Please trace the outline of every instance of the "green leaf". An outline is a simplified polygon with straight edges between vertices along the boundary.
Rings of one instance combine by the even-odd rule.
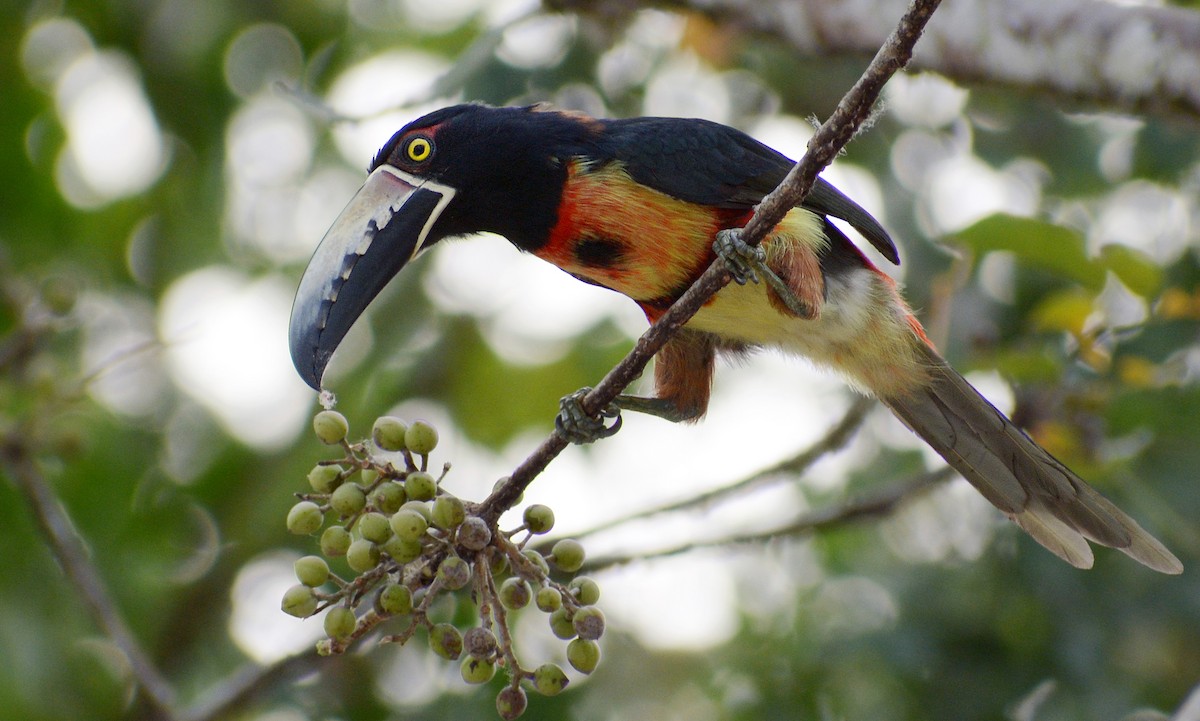
[[[1145,298],[1155,297],[1163,283],[1163,270],[1147,255],[1133,248],[1117,244],[1103,246],[1100,253],[1100,259],[1104,266],[1115,274],[1129,289]]]
[[[1180,352],[1181,348],[1187,341],[1200,335],[1200,322],[1193,318],[1177,318],[1175,319],[1153,319],[1139,327],[1136,332],[1121,340],[1119,350],[1120,354],[1129,354],[1147,358],[1155,363],[1164,363]]]
[[[1020,383],[1054,383],[1060,380],[1063,372],[1062,361],[1041,348],[1030,349],[1005,349],[998,351],[988,363],[1007,378]]]
[[[1082,333],[1086,321],[1094,307],[1094,296],[1090,293],[1077,288],[1048,294],[1034,309],[1030,316],[1035,328],[1042,331],[1064,331],[1076,334]]]
[[[1043,268],[1075,281],[1092,290],[1098,291],[1102,288],[1105,276],[1105,266],[1087,256],[1083,236],[1076,231],[1040,220],[1003,214],[995,214],[979,221],[956,235],[957,240],[980,255],[993,251],[1010,251],[1022,262]]]

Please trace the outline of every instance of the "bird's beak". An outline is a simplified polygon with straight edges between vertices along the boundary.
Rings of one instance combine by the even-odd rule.
[[[289,333],[290,351],[295,368],[308,385],[319,391],[324,371],[330,358],[355,321],[384,287],[426,244],[432,227],[455,193],[453,188],[413,176],[388,165],[382,165],[374,170],[322,239],[303,274],[293,306]]]

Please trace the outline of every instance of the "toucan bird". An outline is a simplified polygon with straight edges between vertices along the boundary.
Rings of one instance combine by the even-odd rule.
[[[1093,565],[1089,541],[1119,549],[1152,569],[1173,574],[1183,570],[1178,559],[1132,519],[1023,433],[940,357],[892,282],[829,219],[844,219],[891,263],[899,256],[887,232],[872,216],[824,180],[770,232],[758,257],[729,232],[747,222],[756,204],[785,177],[793,161],[735,129],[699,119],[660,118],[600,119],[541,106],[506,107],[466,104],[440,109],[406,125],[385,144],[371,164],[369,177],[321,242],[300,283],[290,325],[291,356],[302,378],[318,390],[328,361],[350,327],[389,280],[417,254],[447,238],[488,230],[586,282],[628,295],[654,322],[721,253],[729,262],[748,259],[750,273],[769,282],[731,284],[715,295],[655,357],[655,398],[618,397],[620,408],[651,412],[675,421],[699,419],[707,411],[716,355],[772,346],[840,372],[855,388],[875,395],[991,502],[1044,546],[1078,568]],[[591,441],[604,425],[576,411],[560,416],[570,439]]]

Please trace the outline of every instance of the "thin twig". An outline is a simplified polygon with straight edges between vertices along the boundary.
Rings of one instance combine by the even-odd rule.
[[[361,123],[406,108],[414,108],[437,99],[448,97],[459,91],[492,59],[503,40],[505,32],[514,26],[535,16],[541,9],[534,5],[498,25],[485,30],[457,55],[455,62],[443,72],[422,92],[405,100],[402,105],[390,105],[364,114],[356,115],[342,113],[333,108],[325,98],[301,85],[278,82],[273,86],[275,90],[324,123]]]
[[[912,0],[908,10],[858,81],[843,98],[832,115],[815,133],[805,154],[776,189],[765,197],[744,229],[743,240],[751,244],[758,244],[810,191],[819,173],[829,164],[866,120],[886,81],[909,60],[913,47],[940,0]],[[581,402],[586,413],[603,408],[640,375],[653,356],[711,297],[731,280],[723,262],[715,261],[693,285],[640,337],[632,351],[606,375]],[[569,443],[555,430],[481,505],[481,515],[491,523],[515,503],[525,489]]]
[[[128,659],[132,673],[146,698],[161,717],[172,721],[178,718],[175,710],[176,696],[173,688],[159,670],[127,624],[92,561],[88,550],[34,460],[30,451],[17,431],[0,438],[0,456],[3,460],[3,467],[26,500],[52,552],[96,623]]]
[[[793,477],[804,472],[823,456],[841,449],[851,438],[876,402],[873,398],[858,396],[840,420],[826,432],[824,436],[799,453],[772,466],[760,470],[733,483],[709,491],[605,521],[580,532],[571,534],[572,538],[581,539],[625,524],[659,515],[704,507],[731,496],[740,495],[746,491],[778,480],[785,476]],[[551,541],[536,545],[535,550],[543,550]]]
[[[787,525],[763,531],[690,542],[652,552],[636,551],[626,554],[601,556],[588,560],[580,572],[589,573],[633,562],[677,555],[702,548],[723,547],[751,544],[787,537],[801,537],[862,520],[878,518],[890,514],[904,502],[955,476],[954,470],[947,465],[936,470],[925,473],[867,495],[855,498],[801,515]]]
[[[180,721],[210,721],[224,717],[243,706],[252,698],[271,689],[278,684],[285,681],[297,679],[316,670],[319,662],[322,670],[328,670],[327,665],[338,662],[339,658],[321,657],[314,646],[308,650],[285,658],[268,665],[249,664],[216,683],[209,692],[180,715]]]

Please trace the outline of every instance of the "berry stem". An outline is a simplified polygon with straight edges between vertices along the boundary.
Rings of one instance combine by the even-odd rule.
[[[492,604],[495,610],[495,626],[498,632],[499,647],[506,670],[515,684],[525,672],[516,657],[507,619],[507,611],[502,603],[497,602]],[[498,597],[493,575],[486,569],[483,575],[487,587],[488,597],[494,600]],[[480,567],[485,564],[476,564]]]

